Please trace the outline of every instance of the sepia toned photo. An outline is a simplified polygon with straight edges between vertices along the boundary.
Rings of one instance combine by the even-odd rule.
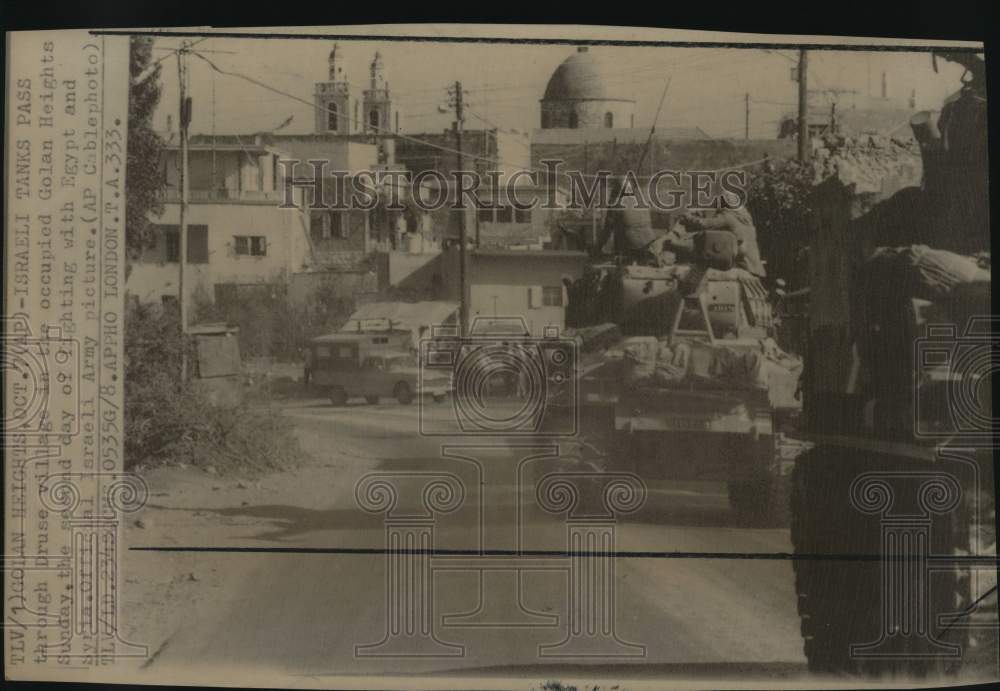
[[[8,680],[308,688],[579,689],[932,686],[984,683],[999,679],[993,392],[998,317],[992,312],[985,52],[978,42],[747,35],[607,27],[442,25],[225,30],[174,29],[33,31],[8,33],[5,124],[4,501],[4,663]]]

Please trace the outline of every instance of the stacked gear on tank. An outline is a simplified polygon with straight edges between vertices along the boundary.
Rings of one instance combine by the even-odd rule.
[[[667,247],[676,250],[682,248],[689,251],[694,251],[692,233],[698,231],[722,231],[731,234],[737,243],[732,260],[735,265],[759,277],[767,276],[760,254],[755,225],[749,211],[741,206],[734,206],[686,213],[679,218],[676,226],[683,226],[684,232],[679,228],[675,228],[668,236]],[[704,233],[694,237],[707,238],[713,237],[712,233]]]
[[[831,330],[812,327],[804,388],[807,427],[816,446],[798,459],[793,475],[791,536],[795,553],[809,558],[793,560],[805,653],[810,669],[819,673],[926,674],[955,671],[966,658],[981,655],[996,670],[996,572],[973,569],[967,558],[995,559],[995,503],[991,446],[975,447],[974,440],[954,424],[956,386],[977,390],[976,415],[993,420],[988,378],[965,381],[975,373],[955,362],[961,338],[978,338],[988,351],[998,337],[991,317],[985,84],[983,59],[972,52],[940,55],[967,68],[962,89],[946,101],[936,124],[928,112],[910,120],[924,160],[922,186],[903,189],[842,226],[819,227],[818,234],[839,233],[853,249],[849,270],[839,277],[842,289],[850,295],[847,347],[831,342]],[[899,485],[938,475],[953,478],[959,491],[952,509],[927,515],[925,548],[939,566],[921,591],[912,579],[930,576],[911,569],[895,588],[884,587],[897,554],[886,551],[884,515],[862,512],[852,497],[856,482],[868,476],[893,478],[883,490],[897,505],[919,489]],[[934,358],[922,356],[933,326],[949,331]],[[865,554],[876,558],[851,562],[826,561],[822,555]],[[864,656],[863,644],[884,643],[880,656]],[[816,299],[810,309],[820,314],[827,307]]]
[[[690,311],[692,304],[705,304],[713,334],[717,338],[761,337],[771,334],[776,325],[769,293],[759,278],[745,269],[737,268],[722,270],[709,268],[703,264],[674,264],[662,266],[627,265],[611,262],[600,262],[585,267],[582,277],[568,286],[569,300],[565,322],[573,329],[605,323],[617,323],[625,335],[661,335],[669,333],[678,325],[684,331],[692,328]]]
[[[774,341],[775,319],[769,294],[760,278],[764,273],[750,216],[743,210],[683,215],[688,228],[657,237],[648,210],[627,202],[622,209],[610,209],[592,261],[577,281],[568,283],[566,322],[580,340],[584,356],[579,377],[581,432],[570,455],[595,468],[631,469],[645,478],[725,481],[729,485],[731,504],[743,520],[764,526],[783,523],[787,507],[782,476],[793,456],[783,435],[782,420],[796,416],[801,407],[796,397],[801,360],[780,350]],[[615,254],[609,257],[600,252],[613,238]]]

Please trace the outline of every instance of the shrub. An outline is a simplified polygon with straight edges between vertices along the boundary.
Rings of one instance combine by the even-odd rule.
[[[350,296],[344,296],[342,288],[331,280],[317,287],[306,305],[297,305],[290,299],[284,280],[278,279],[267,283],[242,286],[226,295],[218,295],[214,303],[206,299],[196,300],[191,323],[224,322],[239,326],[240,350],[244,358],[268,357],[281,361],[298,361],[301,356],[301,349],[312,337],[339,329],[355,309],[355,299]]]
[[[808,206],[815,175],[811,165],[804,165],[792,160],[777,160],[750,174],[747,207],[753,217],[757,231],[761,254],[768,261],[768,273],[771,278],[784,278],[794,285],[801,284],[805,278],[800,261],[802,250],[809,244],[809,234],[812,223],[812,209]]]
[[[180,381],[182,339],[179,333],[179,319],[176,310],[132,303],[126,313],[125,344],[125,468],[181,463],[204,467],[211,465],[220,470],[250,469],[261,471],[287,466],[297,460],[300,450],[287,422],[271,408],[267,400],[259,398],[235,405],[222,405],[211,402],[191,381]],[[194,353],[188,342],[189,356],[193,363]]]

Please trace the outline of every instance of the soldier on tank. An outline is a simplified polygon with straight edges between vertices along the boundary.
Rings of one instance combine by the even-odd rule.
[[[727,230],[737,235],[738,251],[735,264],[760,278],[767,276],[760,253],[755,226],[751,215],[734,195],[727,194],[723,207],[716,209],[689,211],[679,217],[674,227],[664,239],[664,247],[677,252],[682,255],[693,252],[693,240],[690,235],[690,231],[709,230]]]
[[[652,226],[651,217],[649,209],[637,203],[636,198],[628,194],[622,195],[625,179],[621,177],[611,179],[608,198],[612,203],[621,196],[621,203],[614,208],[609,208],[606,213],[604,226],[601,234],[592,250],[593,255],[605,254],[606,245],[613,240],[611,252],[628,263],[659,265],[657,241],[660,236]]]

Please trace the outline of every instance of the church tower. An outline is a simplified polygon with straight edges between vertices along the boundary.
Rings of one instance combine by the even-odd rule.
[[[316,83],[314,99],[315,103],[315,124],[314,131],[319,134],[352,134],[358,131],[358,108],[356,99],[352,101],[350,94],[350,86],[343,73],[343,69],[338,63],[338,47],[335,43],[328,57],[328,81]]]
[[[384,78],[381,54],[377,50],[370,65],[369,88],[364,91],[362,108],[363,118],[363,131],[367,134],[374,135],[389,134],[395,132],[398,128],[398,113],[395,122],[391,121],[393,116],[389,87]]]

